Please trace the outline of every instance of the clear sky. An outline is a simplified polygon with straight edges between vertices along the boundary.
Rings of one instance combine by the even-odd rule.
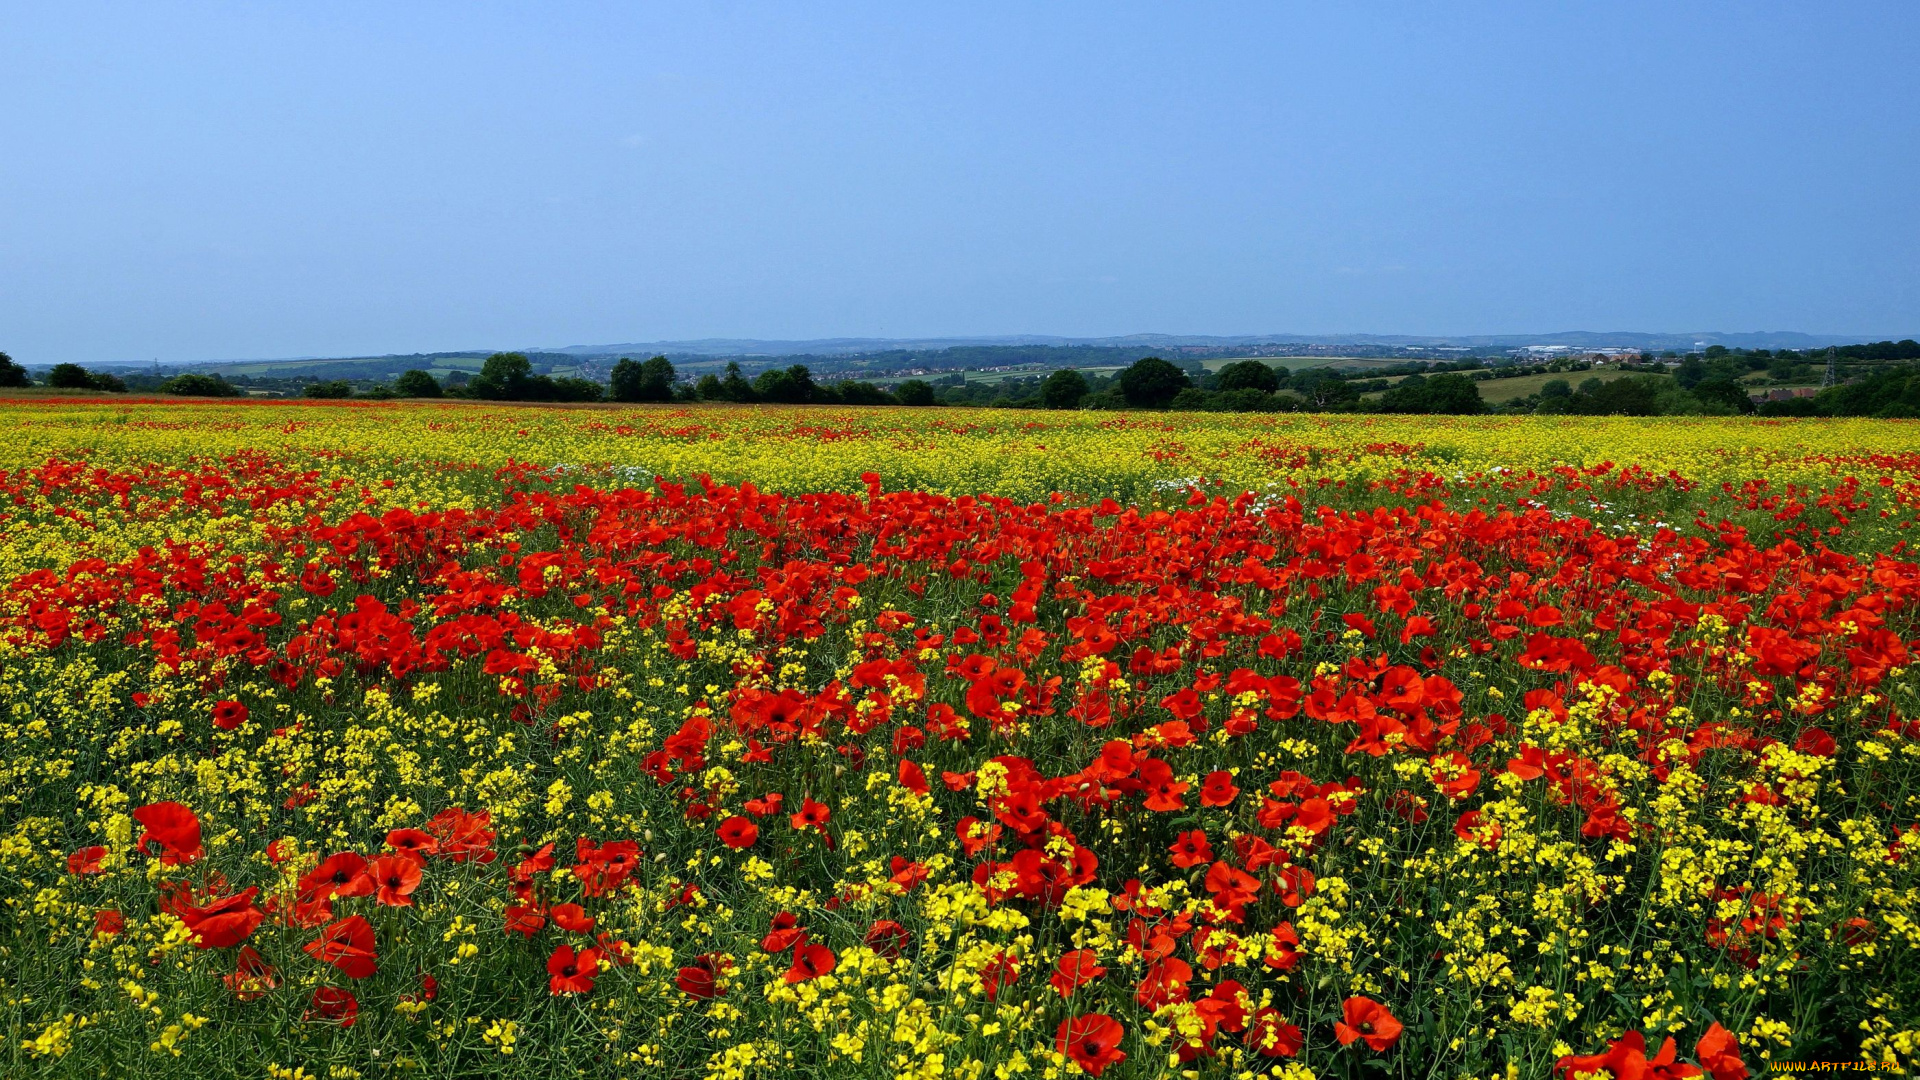
[[[358,354],[691,338],[1133,333],[1530,333],[1560,330],[1791,330],[1901,337],[1920,333],[1920,3],[1306,3],[579,4],[546,3],[0,4],[0,347],[26,363]]]

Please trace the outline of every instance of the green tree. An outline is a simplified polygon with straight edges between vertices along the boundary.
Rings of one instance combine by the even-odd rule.
[[[720,396],[722,400],[741,403],[751,402],[755,400],[755,393],[752,385],[744,376],[738,363],[730,360],[725,370],[724,376],[720,381]]]
[[[1121,372],[1119,376],[1120,388],[1128,404],[1140,408],[1163,408],[1182,390],[1192,385],[1188,375],[1179,368],[1158,357],[1146,357],[1137,361]]]
[[[6,353],[0,351],[0,387],[9,388],[25,387],[31,385],[31,381],[25,368],[17,363]]]
[[[344,380],[334,380],[308,384],[303,391],[303,396],[315,399],[341,399],[350,398],[353,394],[353,389],[350,383]]]
[[[936,401],[933,389],[926,381],[914,379],[901,382],[894,387],[894,397],[902,406],[922,407],[935,405]]]
[[[87,370],[76,364],[70,363],[62,363],[54,366],[47,374],[46,385],[53,388],[89,390],[96,389],[95,381]]]
[[[1723,377],[1715,377],[1701,381],[1692,388],[1693,395],[1704,403],[1717,403],[1728,406],[1741,413],[1751,413],[1756,408],[1748,392],[1739,382]]]
[[[428,370],[412,369],[402,373],[395,381],[393,389],[401,396],[412,398],[438,398],[443,396],[443,388]]]
[[[1223,391],[1250,389],[1270,393],[1278,389],[1279,381],[1272,367],[1258,360],[1245,360],[1226,365],[1216,375],[1217,387]]]
[[[533,396],[533,374],[529,357],[520,353],[495,353],[487,358],[480,374],[470,385],[473,396],[493,400],[526,400]]]
[[[1572,396],[1572,389],[1568,381],[1564,379],[1552,379],[1545,383],[1539,391],[1541,398],[1568,398]]]
[[[1077,369],[1066,368],[1053,371],[1043,383],[1041,389],[1041,398],[1047,408],[1066,410],[1078,408],[1090,389],[1086,379]]]
[[[624,357],[613,368],[610,378],[613,399],[625,402],[664,402],[673,400],[673,390],[678,374],[667,357],[659,355],[640,363]]]
[[[723,400],[722,383],[718,376],[711,373],[701,374],[694,385],[694,394],[698,399],[709,401]]]
[[[228,397],[239,396],[240,391],[221,377],[197,373],[187,373],[172,377],[161,384],[161,391],[172,395],[185,396]]]

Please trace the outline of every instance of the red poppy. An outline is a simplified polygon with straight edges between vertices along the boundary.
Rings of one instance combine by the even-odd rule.
[[[97,937],[117,935],[123,931],[125,926],[125,919],[122,913],[116,909],[100,909],[96,914],[93,936]]]
[[[316,960],[333,965],[349,978],[364,979],[376,971],[377,947],[374,930],[364,917],[357,914],[324,927],[318,938],[304,946],[304,950]]]
[[[1204,863],[1211,862],[1214,858],[1214,852],[1209,843],[1204,830],[1192,830],[1181,833],[1171,848],[1173,865],[1179,868],[1185,869]]]
[[[570,944],[561,944],[550,956],[547,966],[550,976],[550,994],[555,995],[586,993],[592,991],[599,966],[600,951],[592,946],[576,952]]]
[[[386,837],[386,844],[400,854],[424,863],[426,856],[435,853],[438,849],[438,843],[433,835],[422,830],[409,828],[391,830]]]
[[[820,829],[824,834],[824,828],[831,818],[831,812],[828,807],[809,798],[804,798],[800,811],[789,816],[793,829],[800,830],[811,828]]]
[[[315,990],[305,1017],[309,1020],[318,1019],[339,1022],[342,1028],[350,1028],[355,1024],[359,1010],[355,995],[344,989],[323,985]]]
[[[1202,806],[1211,807],[1230,805],[1241,791],[1235,784],[1232,774],[1225,770],[1217,770],[1208,774],[1203,780],[1200,800]]]
[[[1749,1072],[1740,1052],[1738,1042],[1732,1033],[1716,1021],[1703,1034],[1696,1045],[1695,1056],[1702,1068],[1715,1080],[1747,1080]]]
[[[565,931],[573,933],[591,933],[596,924],[596,918],[587,915],[581,905],[570,903],[552,905],[547,913],[555,925]]]
[[[748,800],[743,807],[748,813],[758,817],[765,817],[779,813],[783,800],[783,794],[774,792],[755,799]]]
[[[837,965],[837,958],[831,949],[823,945],[802,942],[796,945],[792,964],[784,976],[784,981],[791,984],[807,981],[832,972]]]
[[[1343,1047],[1363,1039],[1371,1049],[1377,1052],[1385,1051],[1396,1043],[1402,1033],[1403,1025],[1384,1005],[1364,997],[1354,996],[1343,1001],[1343,1019],[1335,1024],[1336,1036]]]
[[[1284,1020],[1278,1009],[1264,1008],[1255,1013],[1245,1032],[1244,1040],[1248,1048],[1267,1057],[1295,1057],[1304,1046],[1302,1029]]]
[[[493,862],[497,855],[491,848],[496,833],[490,828],[490,811],[470,813],[460,808],[448,808],[438,813],[427,823],[426,830],[437,838],[439,853],[457,861]]]
[[[247,939],[264,920],[266,914],[252,903],[260,889],[252,887],[238,894],[217,899],[199,907],[183,906],[176,912],[194,936],[196,946],[203,949],[232,947]]]
[[[1049,980],[1049,985],[1064,998],[1069,996],[1079,987],[1094,980],[1107,973],[1108,969],[1099,964],[1097,954],[1092,950],[1083,949],[1066,952],[1057,963],[1055,972]]]
[[[133,811],[132,816],[145,828],[136,845],[144,851],[149,841],[160,846],[159,858],[163,866],[184,865],[197,861],[203,854],[200,823],[192,811],[180,803],[168,801],[146,805]]]
[[[773,921],[767,926],[767,936],[760,940],[761,951],[773,953],[784,952],[793,947],[795,943],[807,940],[807,932],[800,927],[800,917],[789,911],[783,911],[773,917]]]
[[[103,846],[89,846],[77,850],[70,854],[67,861],[67,873],[71,875],[90,875],[104,872],[104,862],[109,850]]]
[[[378,886],[368,872],[368,861],[356,852],[338,852],[324,860],[299,880],[299,894],[303,900],[329,901],[333,899],[358,897],[372,894]]]
[[[758,826],[745,816],[734,816],[721,823],[716,832],[720,840],[730,848],[740,850],[750,847],[757,841],[759,833]]]
[[[724,996],[725,992],[719,981],[724,972],[724,962],[715,954],[708,953],[697,956],[691,965],[679,968],[674,983],[684,993],[697,1000],[708,1000]]]
[[[1069,1058],[1088,1074],[1097,1077],[1108,1067],[1124,1061],[1128,1055],[1118,1049],[1124,1035],[1123,1027],[1107,1014],[1091,1013],[1063,1020],[1056,1031],[1056,1050]]]
[[[505,918],[504,933],[518,933],[525,937],[529,938],[545,925],[546,919],[540,908],[533,904],[508,905],[504,913]]]
[[[1553,1070],[1556,1074],[1571,1075],[1604,1071],[1615,1077],[1637,1080],[1684,1080],[1702,1075],[1701,1068],[1676,1062],[1677,1047],[1674,1038],[1664,1039],[1660,1052],[1653,1058],[1646,1057],[1644,1036],[1640,1031],[1630,1030],[1614,1041],[1603,1054],[1583,1056],[1565,1056],[1557,1060]]]
[[[240,1001],[251,1001],[263,996],[268,991],[276,988],[281,984],[276,971],[249,945],[241,948],[236,957],[236,971],[223,977],[223,981]]]
[[[882,919],[873,923],[863,938],[863,943],[878,956],[890,960],[900,959],[911,939],[911,933],[898,921]]]
[[[250,714],[246,705],[234,700],[223,700],[212,706],[211,715],[212,723],[221,730],[231,731],[236,729],[246,722]]]
[[[366,874],[376,886],[378,903],[388,906],[413,906],[412,894],[422,882],[422,865],[417,859],[406,854],[394,854],[380,857],[372,861]]]

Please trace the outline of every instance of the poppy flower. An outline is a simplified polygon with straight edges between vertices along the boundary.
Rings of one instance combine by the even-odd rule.
[[[1695,1056],[1702,1068],[1715,1080],[1747,1080],[1749,1072],[1740,1053],[1737,1038],[1716,1020],[1703,1034],[1696,1045]]]
[[[125,926],[125,919],[123,914],[116,909],[102,909],[97,911],[93,933],[93,937],[112,936],[121,933]]]
[[[1214,853],[1203,830],[1191,830],[1181,834],[1171,848],[1173,866],[1186,869],[1202,863],[1211,862],[1214,858]]]
[[[212,724],[223,730],[230,731],[237,729],[246,722],[250,714],[248,708],[243,703],[233,700],[223,700],[213,705],[211,711]]]
[[[883,919],[873,923],[863,938],[863,943],[878,956],[890,960],[900,959],[911,938],[910,932],[898,921]]]
[[[724,996],[724,989],[718,984],[723,971],[722,962],[716,954],[699,955],[690,965],[679,968],[675,980],[676,986],[684,993],[697,1000],[708,1000]]]
[[[1644,1035],[1638,1030],[1629,1030],[1609,1045],[1602,1054],[1582,1056],[1565,1055],[1556,1061],[1552,1072],[1567,1076],[1604,1071],[1615,1077],[1651,1080],[1684,1080],[1702,1075],[1702,1069],[1676,1062],[1677,1048],[1676,1041],[1670,1037],[1664,1040],[1660,1051],[1652,1059],[1646,1056]]]
[[[1241,791],[1234,783],[1232,774],[1225,770],[1217,770],[1207,774],[1202,783],[1200,801],[1202,806],[1211,807],[1230,805]]]
[[[831,812],[828,807],[809,798],[804,798],[800,811],[790,815],[790,823],[795,830],[802,830],[810,828],[823,830],[831,817]]]
[[[570,903],[553,905],[547,912],[554,925],[565,931],[573,933],[591,933],[596,924],[596,918],[587,915],[581,905]]]
[[[1108,969],[1100,965],[1096,953],[1092,950],[1081,949],[1069,951],[1062,955],[1056,966],[1056,970],[1049,980],[1049,985],[1062,997],[1068,997],[1079,987],[1107,973]]]
[[[433,835],[419,829],[403,828],[390,831],[386,838],[386,844],[396,852],[420,862],[424,862],[426,856],[433,854],[438,850],[438,842]]]
[[[236,957],[236,971],[223,977],[223,981],[240,1001],[251,1001],[263,996],[268,991],[276,988],[281,984],[276,971],[250,946],[243,946]]]
[[[786,983],[794,984],[810,980],[832,972],[837,964],[837,957],[831,949],[823,945],[802,942],[795,946],[793,963],[783,977]]]
[[[889,861],[889,881],[900,888],[903,893],[909,892],[928,879],[928,871],[925,865],[916,861],[911,861],[899,856],[892,856]]]
[[[748,800],[743,807],[748,813],[758,817],[765,817],[779,813],[783,800],[783,795],[775,791],[755,799]]]
[[[1124,1061],[1128,1055],[1118,1049],[1124,1035],[1124,1028],[1107,1014],[1091,1013],[1063,1020],[1056,1032],[1056,1051],[1065,1055],[1088,1074],[1097,1077],[1108,1067]]]
[[[324,927],[318,938],[302,947],[315,960],[333,965],[349,978],[363,979],[376,972],[377,946],[374,931],[364,916],[357,914]]]
[[[718,838],[731,849],[740,850],[750,847],[757,841],[759,833],[758,826],[745,816],[733,816],[722,822],[715,832]]]
[[[807,938],[806,931],[799,927],[797,916],[787,912],[779,912],[772,918],[768,934],[763,939],[760,946],[762,950],[770,954],[782,952]]]
[[[1345,999],[1342,1008],[1342,1020],[1335,1024],[1336,1035],[1342,1046],[1350,1045],[1357,1040],[1363,1040],[1373,1051],[1382,1052],[1393,1046],[1402,1034],[1403,1026],[1384,1005],[1364,997],[1356,996]]]
[[[70,854],[67,861],[67,873],[75,876],[96,874],[104,872],[104,862],[109,850],[103,846],[89,846],[77,850]]]
[[[136,845],[144,851],[149,842],[160,845],[159,857],[162,865],[169,866],[190,864],[198,860],[203,854],[200,822],[191,810],[179,803],[170,801],[145,805],[133,811],[132,816],[145,828]]]
[[[518,933],[525,937],[529,938],[545,925],[546,919],[540,908],[532,904],[509,905],[504,912],[505,920],[504,933]]]
[[[330,856],[299,879],[299,893],[302,898],[326,901],[370,895],[378,888],[368,872],[368,861],[356,852],[339,852]]]
[[[1302,1029],[1284,1020],[1278,1009],[1264,1008],[1255,1013],[1245,1031],[1244,1040],[1248,1048],[1267,1057],[1295,1057],[1304,1046]]]
[[[305,1016],[308,1021],[316,1019],[338,1022],[342,1028],[351,1028],[356,1022],[359,1009],[355,995],[344,989],[323,985],[315,990]]]
[[[456,807],[442,810],[427,822],[426,830],[437,839],[439,853],[455,861],[472,861],[487,863],[494,861],[496,854],[491,847],[496,835],[490,827],[491,812],[484,810],[472,813]]]
[[[413,906],[412,894],[422,882],[422,863],[404,853],[379,857],[371,862],[366,876],[376,885],[378,903],[388,906]]]
[[[599,966],[600,951],[590,946],[577,952],[570,944],[563,944],[555,948],[548,961],[550,994],[554,995],[586,993],[592,991]]]
[[[257,887],[251,887],[238,894],[217,899],[205,905],[182,907],[177,913],[194,937],[196,946],[202,949],[234,947],[251,936],[265,918],[265,913],[253,905],[253,901],[260,891]]]

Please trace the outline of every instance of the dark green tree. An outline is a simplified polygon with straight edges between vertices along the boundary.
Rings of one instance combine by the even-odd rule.
[[[745,404],[757,399],[752,385],[744,376],[738,362],[730,361],[725,370],[724,376],[720,381],[720,399]]]
[[[1746,389],[1739,382],[1723,377],[1713,377],[1700,382],[1692,388],[1693,395],[1704,403],[1726,405],[1741,413],[1752,413],[1755,409],[1755,405]]]
[[[46,385],[53,388],[64,389],[92,390],[97,388],[94,380],[88,371],[77,364],[69,363],[62,363],[54,366],[46,375]]]
[[[894,396],[900,405],[918,407],[932,406],[937,403],[933,389],[927,382],[916,379],[902,381],[894,387]]]
[[[1216,375],[1218,389],[1225,391],[1248,389],[1271,393],[1278,389],[1279,381],[1272,367],[1258,360],[1245,360],[1226,365]]]
[[[1087,379],[1076,369],[1067,368],[1053,371],[1043,383],[1041,389],[1041,399],[1047,408],[1064,410],[1077,409],[1089,391]]]
[[[534,378],[529,357],[520,353],[495,353],[487,358],[480,374],[470,385],[472,396],[493,400],[526,400],[536,395],[532,382]]]
[[[1120,388],[1127,402],[1137,408],[1165,408],[1180,390],[1188,388],[1191,382],[1186,372],[1158,357],[1146,357],[1137,361],[1121,372],[1119,376]]]
[[[228,397],[239,396],[240,391],[221,377],[195,373],[187,373],[172,377],[161,384],[161,391],[172,395],[185,396]]]
[[[0,388],[17,388],[31,385],[31,381],[25,368],[17,363],[6,353],[0,351]]]
[[[393,389],[401,396],[412,398],[438,398],[443,396],[443,390],[440,384],[428,370],[412,369],[402,373],[395,381]]]
[[[316,399],[343,399],[352,397],[353,389],[350,383],[344,380],[331,380],[307,385],[302,392],[304,397]]]

